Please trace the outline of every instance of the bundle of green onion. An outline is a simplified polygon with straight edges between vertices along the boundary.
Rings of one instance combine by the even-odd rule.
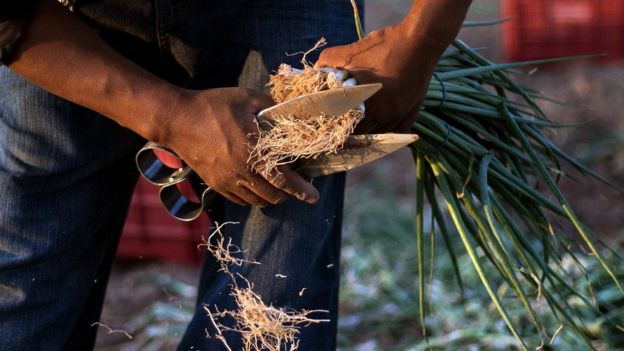
[[[604,182],[609,182],[576,161],[551,142],[542,132],[559,126],[548,120],[536,102],[542,96],[516,83],[509,75],[515,68],[562,60],[558,59],[508,64],[494,64],[457,39],[439,61],[417,121],[411,129],[422,138],[411,146],[416,163],[417,181],[416,197],[417,205],[416,227],[419,258],[419,307],[423,327],[425,314],[425,259],[424,230],[425,200],[430,204],[435,234],[440,234],[454,261],[452,240],[460,239],[495,307],[523,350],[529,349],[506,312],[504,296],[496,291],[492,281],[501,278],[509,287],[515,301],[520,301],[533,325],[547,343],[555,331],[544,326],[537,317],[532,306],[536,298],[543,298],[562,325],[583,336],[589,350],[593,348],[582,318],[570,304],[571,297],[599,310],[592,296],[586,296],[571,287],[561,265],[564,254],[573,257],[582,271],[581,248],[589,249],[591,258],[597,260],[624,297],[618,278],[603,256],[606,248],[597,246],[600,242],[578,219],[558,187],[557,181],[561,174],[559,161],[568,163],[580,172]],[[577,233],[566,233],[552,223],[554,218],[562,218],[572,223]],[[493,266],[500,277],[487,276],[485,271]],[[458,267],[454,262],[459,287],[463,290]],[[546,184],[549,196],[538,189],[538,185]],[[624,328],[609,320],[623,333]]]

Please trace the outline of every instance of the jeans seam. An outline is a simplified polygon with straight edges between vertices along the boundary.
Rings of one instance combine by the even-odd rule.
[[[155,12],[154,21],[155,21],[154,25],[156,38],[161,58],[164,62],[166,57],[166,53],[170,48],[169,42],[167,38],[167,26],[166,24],[169,18],[168,11],[170,4],[169,0],[154,0],[154,14]]]

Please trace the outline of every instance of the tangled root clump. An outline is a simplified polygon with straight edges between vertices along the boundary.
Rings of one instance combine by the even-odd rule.
[[[242,351],[280,351],[284,350],[297,351],[299,344],[298,336],[301,328],[314,324],[329,322],[329,320],[311,318],[310,315],[316,313],[329,313],[324,310],[298,310],[287,308],[277,308],[266,305],[258,294],[254,292],[252,284],[240,274],[235,274],[228,270],[230,266],[241,266],[245,264],[261,264],[253,260],[246,260],[239,258],[244,252],[237,246],[233,244],[231,238],[226,239],[221,229],[226,225],[240,223],[232,222],[227,222],[222,224],[215,223],[215,229],[208,239],[200,246],[210,252],[221,265],[221,271],[229,275],[232,280],[232,289],[230,295],[234,298],[237,308],[233,310],[220,310],[216,305],[213,312],[207,304],[203,306],[215,330],[214,337],[220,341],[228,351],[233,351],[223,333],[232,332],[240,335],[243,346]],[[226,319],[233,319],[234,326],[228,326],[221,322]],[[238,286],[237,278],[241,279],[247,287],[243,288]],[[212,337],[206,329],[206,337]]]
[[[257,169],[264,176],[271,174],[278,166],[295,162],[298,158],[315,158],[321,155],[338,151],[342,146],[349,135],[353,133],[355,128],[364,116],[363,110],[354,109],[340,116],[321,115],[317,116],[299,116],[293,115],[273,116],[271,121],[261,121],[260,132],[257,142],[250,155],[250,162],[253,169]],[[274,100],[279,103],[287,101],[306,94],[327,90],[337,89],[343,86],[342,80],[332,71],[317,70],[308,65],[302,70],[297,70],[286,64],[282,64],[276,73],[270,77],[269,85],[271,94]]]
[[[299,311],[268,306],[262,301],[261,297],[249,288],[242,288],[234,287],[231,294],[239,307],[239,310],[211,311],[206,305],[204,308],[218,333],[216,337],[225,343],[226,347],[229,349],[222,332],[229,331],[238,333],[242,336],[243,351],[276,351],[287,350],[294,351],[298,349],[299,343],[298,334],[301,327],[330,321],[325,319],[315,319],[308,316],[314,313],[328,313],[322,310]],[[236,324],[235,328],[228,327],[221,324],[217,321],[227,317],[235,319]]]
[[[308,65],[305,66],[303,70],[298,70],[286,64],[281,64],[276,73],[270,76],[269,84],[270,93],[275,102],[279,103],[287,101],[303,95],[342,87],[342,81],[340,81],[334,72],[326,72],[315,69]]]
[[[342,146],[349,135],[353,133],[356,126],[363,117],[363,113],[358,110],[353,110],[341,116],[328,116],[324,115],[302,119],[291,115],[275,117],[270,127],[261,132],[255,147],[252,151],[251,156],[255,161],[254,167],[261,170],[262,175],[267,176],[280,165],[292,163],[301,158],[315,158],[321,155],[338,151]]]

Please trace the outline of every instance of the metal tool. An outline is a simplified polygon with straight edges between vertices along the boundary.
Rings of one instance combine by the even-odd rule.
[[[376,160],[394,152],[418,140],[418,136],[414,134],[373,134],[371,135],[353,135],[348,137],[340,150],[335,153],[325,154],[312,159],[300,159],[295,163],[294,168],[298,173],[305,177],[312,178],[350,170]]]
[[[355,108],[373,95],[382,88],[382,83],[373,83],[322,91],[315,93],[303,95],[293,99],[273,106],[261,111],[258,115],[258,120],[267,119],[271,120],[273,116],[279,116],[290,115],[299,116],[303,118],[311,116],[327,115],[328,116],[339,116],[344,114],[350,110]]]
[[[165,209],[174,217],[183,221],[191,221],[199,217],[217,195],[174,151],[150,141],[136,155],[137,166],[142,176],[150,182],[161,187],[159,194]],[[302,175],[311,178],[349,170],[383,157],[417,140],[417,135],[401,134],[380,134],[378,135],[358,135],[350,136],[338,152],[310,159],[301,159],[294,163],[294,169]],[[381,88],[381,84],[367,84],[308,94],[271,107],[258,113],[258,120],[271,120],[273,116],[284,115],[308,116],[319,115],[341,115],[361,104]]]
[[[149,142],[143,148],[139,150],[136,156],[136,164],[142,176],[148,181],[155,185],[160,186],[159,197],[166,210],[174,217],[183,221],[191,221],[199,217],[203,211],[216,195],[184,161],[173,151],[159,144]]]
[[[137,166],[141,174],[146,180],[155,185],[162,186],[177,183],[185,179],[192,170],[184,162],[174,151],[153,142],[149,142],[139,150],[135,158]]]

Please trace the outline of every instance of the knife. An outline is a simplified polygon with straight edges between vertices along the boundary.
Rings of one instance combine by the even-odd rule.
[[[382,83],[375,83],[344,87],[336,89],[317,92],[301,96],[297,98],[280,103],[259,112],[256,118],[260,121],[272,121],[274,117],[286,115],[299,116],[303,118],[322,115],[340,116],[355,108],[382,88]],[[187,177],[192,170],[171,150],[161,145],[149,141],[136,155],[136,164],[143,177],[155,185],[162,186],[178,182]],[[266,127],[267,123],[261,126]]]
[[[136,154],[136,163],[142,176],[154,184],[160,186],[160,198],[163,205],[170,215],[182,221],[191,221],[197,218],[206,210],[216,194],[207,184],[203,183],[194,171],[173,151],[163,146],[149,142]],[[355,135],[349,136],[340,150],[313,158],[301,159],[296,161],[293,168],[304,177],[312,178],[349,170],[371,162],[398,150],[417,140],[419,136],[412,134],[375,134],[371,135]],[[308,94],[273,106],[260,112],[257,117],[259,121],[270,121],[276,116],[291,115],[303,117],[326,115],[337,116],[342,115],[355,108],[378,91],[383,86],[378,83],[345,87]],[[193,193],[189,197],[186,191],[189,187]]]
[[[326,154],[313,158],[305,159],[301,159],[296,162],[294,169],[300,174],[305,177],[312,178],[350,170],[376,160],[392,153],[418,140],[418,136],[414,134],[374,134],[370,135],[355,135],[349,136],[341,149],[334,153]]]
[[[257,117],[259,121],[266,120],[271,120],[275,117],[284,116],[295,116],[303,118],[322,115],[331,116],[340,116],[355,108],[373,95],[382,88],[382,83],[373,83],[340,88],[322,91],[304,95],[275,105],[259,112]]]

